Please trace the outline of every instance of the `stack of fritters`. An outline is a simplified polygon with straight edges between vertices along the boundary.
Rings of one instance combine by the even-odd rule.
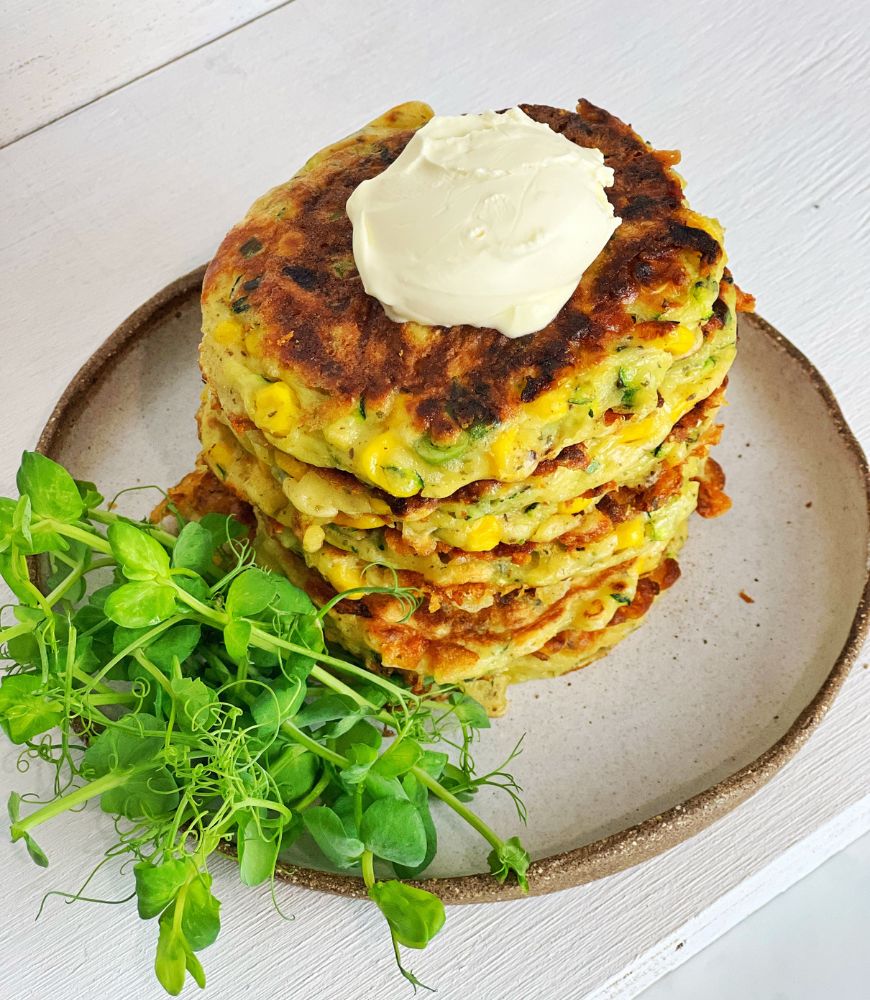
[[[534,335],[511,340],[491,329],[396,324],[365,291],[355,268],[345,202],[357,184],[385,169],[432,114],[424,104],[405,104],[312,158],[293,179],[262,197],[224,241],[207,272],[203,292],[202,370],[207,386],[199,416],[203,465],[256,513],[258,557],[305,588],[319,604],[352,589],[327,615],[328,635],[376,669],[397,669],[441,682],[462,682],[495,713],[503,708],[507,683],[574,670],[606,651],[636,625],[656,595],[679,576],[675,559],[693,509],[710,516],[727,508],[721,472],[706,454],[721,432],[715,421],[736,347],[736,311],[745,303],[727,273],[720,226],[686,207],[674,153],[654,151],[619,120],[583,101],[576,112],[526,105],[523,111],[581,145],[599,147],[616,178],[607,195],[622,223],[554,321]],[[423,599],[412,615],[397,597],[363,588],[413,587]]]

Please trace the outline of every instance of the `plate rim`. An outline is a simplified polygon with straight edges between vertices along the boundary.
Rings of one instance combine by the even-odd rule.
[[[868,529],[866,560],[867,574],[845,643],[820,687],[786,732],[758,757],[710,787],[663,812],[593,842],[534,861],[528,870],[530,897],[578,886],[635,866],[687,840],[733,810],[761,788],[797,753],[828,711],[858,655],[870,626],[870,533]],[[151,328],[201,287],[207,265],[202,265],[168,284],[128,316],[80,367],[56,403],[38,439],[36,450],[53,458],[91,388],[102,380],[114,361],[139,339],[147,337]],[[755,313],[750,322],[801,366],[819,396],[862,481],[870,520],[870,468],[862,448],[849,426],[828,383],[809,359],[778,330]],[[488,872],[417,880],[413,884],[437,893],[447,904],[478,903],[526,898],[517,885],[500,885]],[[368,893],[361,878],[279,862],[275,874],[284,881],[311,889],[350,897],[365,898]]]

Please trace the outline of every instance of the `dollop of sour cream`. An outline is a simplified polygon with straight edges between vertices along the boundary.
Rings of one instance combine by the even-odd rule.
[[[614,180],[600,150],[578,146],[546,125],[533,120],[517,107],[507,111],[458,116],[435,116],[413,136],[398,158],[382,173],[361,183],[352,193],[345,207],[353,225],[353,254],[366,292],[379,300],[390,318],[399,322],[413,321],[429,325],[491,327],[512,338],[533,334],[553,320],[620,223],[604,191]]]

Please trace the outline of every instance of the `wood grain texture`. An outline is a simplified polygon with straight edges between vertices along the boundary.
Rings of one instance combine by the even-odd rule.
[[[58,3],[51,0],[6,0],[0,9],[0,147],[209,42],[281,5],[285,0],[160,0],[143,4],[122,0],[90,0],[86,3]]]
[[[658,146],[679,146],[693,204],[724,221],[736,279],[759,296],[760,310],[821,367],[865,447],[870,443],[870,400],[864,314],[870,243],[870,204],[865,175],[870,139],[867,102],[870,44],[857,3],[830,4],[670,3],[640,15],[632,0],[585,0],[532,6],[521,0],[412,4],[297,1],[0,152],[0,265],[5,276],[4,391],[0,399],[0,493],[8,493],[20,449],[31,444],[73,371],[122,318],[157,289],[205,259],[255,196],[286,177],[315,149],[402,99],[422,98],[444,113],[528,101],[566,105],[582,95],[625,117]],[[550,898],[452,910],[442,937],[412,967],[446,999],[630,997],[868,827],[870,672],[855,668],[833,710],[804,750],[755,798],[699,837],[634,870]],[[149,999],[161,995],[149,982],[154,929],[140,924],[131,908],[50,905],[38,925],[31,919],[45,889],[75,887],[110,839],[104,816],[89,810],[47,830],[43,840],[55,864],[44,874],[0,838],[0,855],[12,894],[0,930],[4,969],[0,996],[30,999],[58,992]],[[239,888],[222,862],[217,877],[225,913],[223,937],[204,957],[214,1000],[287,996],[343,998],[402,997],[378,920],[366,905],[283,888],[278,895],[295,922],[282,923],[261,891]],[[0,755],[3,790],[47,779],[17,775],[11,754]],[[109,897],[122,893],[121,881],[107,876],[98,888]]]

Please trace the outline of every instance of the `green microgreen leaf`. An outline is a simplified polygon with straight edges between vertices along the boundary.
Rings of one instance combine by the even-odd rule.
[[[199,951],[211,945],[216,939],[220,930],[220,901],[211,893],[212,877],[209,873],[199,872],[188,885],[181,924],[184,935],[192,950]]]
[[[245,620],[233,619],[224,627],[223,634],[225,648],[232,659],[238,664],[246,662],[251,639],[252,629],[251,623]]]
[[[359,839],[347,836],[341,819],[331,808],[324,806],[317,806],[307,809],[303,814],[304,825],[326,857],[340,868],[350,867],[359,860],[365,848]]]
[[[450,702],[453,714],[458,721],[473,728],[481,729],[490,728],[490,720],[484,707],[477,701],[465,693],[455,692],[450,695]]]
[[[271,606],[278,612],[286,614],[296,614],[313,615],[316,611],[314,604],[305,592],[300,588],[295,586],[283,578],[272,578],[275,586],[275,596],[271,602]]]
[[[11,838],[13,842],[23,839],[30,858],[40,867],[47,868],[49,864],[48,858],[29,833],[19,828],[21,797],[18,793],[12,792],[7,803],[8,812],[11,822]]]
[[[165,725],[156,717],[143,713],[125,716],[94,738],[84,753],[80,767],[81,774],[89,781],[113,772],[124,771],[142,763],[153,762],[164,743]]]
[[[120,521],[110,525],[107,534],[112,551],[125,577],[133,581],[146,581],[168,578],[170,566],[170,558],[163,546],[146,532],[126,522]]]
[[[341,782],[346,787],[351,788],[365,781],[373,764],[379,759],[376,749],[365,744],[356,744],[347,749],[346,755],[352,763],[341,771]]]
[[[24,452],[16,480],[20,494],[30,498],[34,512],[43,517],[51,518],[66,523],[70,523],[80,518],[84,511],[84,507],[79,489],[69,472],[59,464],[36,452]]]
[[[58,725],[65,714],[63,702],[46,694],[42,677],[36,674],[7,674],[0,685],[0,726],[13,743],[22,744]]]
[[[320,768],[318,758],[299,744],[291,744],[282,750],[269,765],[269,772],[276,785],[276,790],[283,803],[290,804],[308,793],[317,780]]]
[[[416,765],[435,779],[440,778],[449,759],[447,754],[439,751],[426,750],[421,755]]]
[[[376,763],[373,769],[376,773],[386,778],[397,777],[404,774],[417,764],[423,752],[418,743],[412,739],[407,738],[394,742]]]
[[[374,771],[370,770],[366,778],[366,791],[373,799],[407,799],[401,780],[397,777],[387,778]]]
[[[0,497],[0,553],[5,552],[13,543],[13,525],[17,503],[10,498]]]
[[[103,793],[100,802],[103,811],[120,815],[132,820],[145,819],[152,819],[173,814],[179,803],[179,793],[177,784],[168,769],[163,766],[132,773],[119,785]]]
[[[296,720],[298,726],[316,729],[330,722],[343,720],[357,711],[357,706],[353,705],[347,698],[334,694],[328,694],[307,703],[298,714]]]
[[[255,887],[273,876],[281,843],[281,838],[272,831],[271,836],[255,816],[251,816],[239,822],[237,846],[240,870],[240,877],[243,884]]]
[[[187,970],[187,950],[180,930],[176,928],[170,916],[165,915],[160,918],[158,942],[155,959],[155,975],[166,992],[173,996],[179,995],[183,989]]]
[[[26,561],[22,558],[16,558],[18,554],[12,550],[0,551],[0,575],[16,598],[23,603],[32,603],[34,599],[34,593],[28,577]]]
[[[148,658],[167,673],[171,670],[175,660],[183,664],[199,646],[201,639],[201,627],[198,623],[187,621],[174,625],[149,642],[146,647]]]
[[[396,940],[404,946],[416,949],[425,948],[443,926],[446,918],[444,906],[441,900],[431,892],[393,880],[376,882],[369,889],[369,895],[385,917]]]
[[[307,693],[306,683],[296,676],[287,680],[279,682],[258,696],[251,706],[252,714],[258,725],[276,731],[281,724],[296,715]]]
[[[201,603],[207,605],[211,603],[211,598],[208,585],[200,576],[178,575],[173,580],[175,586],[189,594]]]
[[[114,622],[128,628],[139,628],[157,624],[171,617],[176,612],[176,603],[175,592],[172,587],[148,581],[128,583],[119,587],[107,597],[104,607],[105,615]]]
[[[218,703],[214,692],[199,678],[180,677],[170,680],[170,687],[176,710],[175,721],[181,729],[188,732],[207,731],[214,724],[218,711]]]
[[[419,813],[414,805],[406,799],[382,798],[373,802],[363,813],[360,834],[366,848],[376,856],[388,861],[411,867],[419,865],[426,855],[426,831]]]
[[[135,880],[138,913],[141,918],[147,920],[158,916],[175,898],[179,890],[189,876],[189,863],[181,859],[170,859],[158,864],[147,861],[138,862],[133,868]]]
[[[172,552],[171,565],[175,568],[187,568],[203,576],[214,570],[214,562],[216,545],[214,536],[198,522],[190,521],[183,527],[178,536]]]
[[[89,481],[75,479],[75,484],[81,498],[82,504],[85,510],[91,510],[100,506],[104,501],[103,495],[99,493],[95,484]]]
[[[197,523],[203,528],[207,530],[213,538],[215,550],[232,541],[244,537],[248,532],[247,527],[231,516],[210,512],[202,517]]]
[[[335,750],[340,754],[346,755],[349,748],[355,744],[363,744],[378,750],[383,742],[382,731],[363,719],[355,722],[353,726],[334,740]]]
[[[500,883],[504,883],[510,873],[514,873],[520,886],[524,892],[528,892],[528,883],[526,875],[531,861],[530,856],[517,837],[512,837],[490,852],[488,859],[491,873]]]
[[[276,594],[275,578],[264,571],[256,568],[249,568],[235,577],[230,585],[226,599],[227,613],[234,617],[255,617],[267,608],[275,598]]]
[[[12,535],[17,544],[29,553],[33,547],[33,541],[31,529],[32,519],[32,502],[29,495],[24,494],[19,499],[13,511],[12,526]]]
[[[409,879],[417,878],[431,863],[437,852],[437,831],[430,812],[428,790],[418,781],[413,774],[406,774],[402,780],[402,786],[409,800],[416,808],[422,821],[426,837],[426,850],[424,856],[417,865],[411,866],[394,863],[393,867],[396,873],[400,878]]]

